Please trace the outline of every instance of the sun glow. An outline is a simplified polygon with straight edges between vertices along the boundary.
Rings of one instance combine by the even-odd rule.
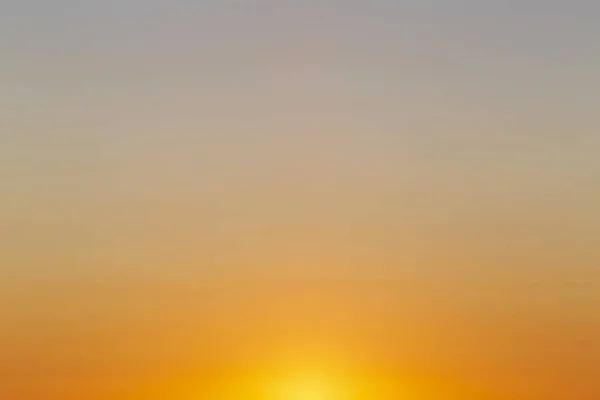
[[[221,382],[215,382],[215,390],[212,395],[202,397],[219,400],[381,400],[388,400],[397,396],[390,396],[389,386],[381,373],[368,367],[369,363],[359,362],[331,352],[322,351],[320,352],[297,352],[271,357],[263,361],[245,363],[235,370],[225,373]]]
[[[281,382],[274,384],[274,390],[272,390],[268,400],[343,400],[345,397],[341,395],[345,388],[343,382],[334,381],[332,378],[323,376],[303,376],[290,378]]]

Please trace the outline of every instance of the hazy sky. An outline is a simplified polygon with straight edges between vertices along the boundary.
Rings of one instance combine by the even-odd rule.
[[[336,342],[344,354],[402,370],[430,368],[519,399],[582,399],[600,396],[600,385],[595,381],[600,364],[600,125],[600,6],[592,1],[345,0],[77,1],[0,0],[0,387],[14,400],[82,398],[113,399],[111,392],[184,369],[201,369],[312,342]]]

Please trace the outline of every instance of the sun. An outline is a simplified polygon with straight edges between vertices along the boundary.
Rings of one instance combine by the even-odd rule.
[[[359,363],[341,354],[323,351],[319,353],[315,351],[295,352],[290,351],[242,365],[238,370],[229,372],[227,377],[215,386],[215,394],[212,398],[219,400],[357,400],[374,399],[381,400],[391,398],[382,389],[379,381],[365,363]]]
[[[275,389],[271,400],[342,400],[341,391],[342,393],[341,383],[331,381],[323,377],[303,377],[301,378],[295,378],[279,383]]]
[[[265,383],[268,388],[265,400],[350,400],[351,383],[347,376],[338,369],[331,366],[327,366],[323,363],[317,364],[302,364],[298,362],[296,365],[285,368],[284,366],[275,373],[271,374]]]

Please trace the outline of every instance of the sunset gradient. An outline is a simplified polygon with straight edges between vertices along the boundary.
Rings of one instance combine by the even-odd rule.
[[[201,0],[194,1],[118,0],[0,1],[0,400],[590,400],[600,399],[600,211],[600,5],[592,1],[346,0]],[[313,378],[301,378],[308,359],[317,372]]]

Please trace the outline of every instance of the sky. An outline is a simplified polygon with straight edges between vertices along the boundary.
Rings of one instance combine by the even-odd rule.
[[[140,398],[173,399],[180,383],[201,393],[210,381],[287,352],[333,353],[373,370],[385,370],[398,381],[422,374],[432,387],[449,381],[511,399],[588,399],[600,396],[600,252],[600,119],[596,107],[600,100],[600,6],[591,1],[345,0],[72,1],[0,0],[0,379],[0,393],[12,399],[122,399],[137,388],[150,391]]]

